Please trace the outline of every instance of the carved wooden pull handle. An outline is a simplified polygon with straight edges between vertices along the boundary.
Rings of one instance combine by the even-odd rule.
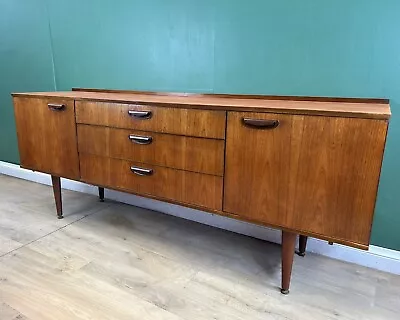
[[[250,127],[260,129],[273,129],[279,126],[279,120],[268,120],[260,119],[242,118],[244,125]]]
[[[66,106],[63,104],[55,104],[49,103],[48,106],[49,109],[53,111],[60,111],[64,110]]]

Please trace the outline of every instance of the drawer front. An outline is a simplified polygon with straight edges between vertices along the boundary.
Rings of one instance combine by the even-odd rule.
[[[73,179],[79,179],[79,165],[76,134],[76,129],[74,109],[74,100],[58,98],[36,98],[14,97],[14,106],[21,166],[30,169]]]
[[[98,156],[85,154],[81,154],[80,159],[81,173],[82,181],[97,185],[119,189],[143,195],[150,195],[162,199],[166,199],[185,204],[189,204],[216,210],[221,210],[222,206],[222,192],[223,178],[216,176],[190,172],[144,164]]]
[[[144,163],[202,173],[222,176],[224,168],[224,141],[216,139],[209,139],[141,131],[111,128],[107,127],[80,124],[78,127],[78,140],[79,152]]]
[[[256,113],[228,112],[228,119],[226,157],[224,211],[238,214],[253,220],[288,228],[322,235],[368,246],[388,122],[382,120]]]
[[[78,123],[101,125],[111,127],[132,129],[181,135],[201,137],[221,139],[225,139],[226,111],[219,111],[191,109],[160,107],[145,105],[123,104],[98,102],[76,101],[76,118]]]

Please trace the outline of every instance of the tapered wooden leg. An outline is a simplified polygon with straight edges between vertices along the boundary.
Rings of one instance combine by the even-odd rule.
[[[304,257],[305,255],[306,250],[307,242],[308,237],[303,235],[300,235],[299,238],[299,249],[297,253],[300,256]]]
[[[281,294],[288,294],[289,292],[290,283],[293,261],[295,251],[296,241],[296,234],[290,232],[282,231],[282,281]]]
[[[98,187],[99,195],[100,202],[104,202],[104,188],[102,187]]]
[[[61,184],[61,182],[60,177],[55,176],[51,176],[52,182],[53,190],[55,201],[57,213],[58,220],[63,218],[62,205]]]

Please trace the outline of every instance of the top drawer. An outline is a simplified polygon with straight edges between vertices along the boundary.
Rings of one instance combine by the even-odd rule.
[[[76,121],[79,123],[108,126],[109,127],[123,128],[183,135],[211,138],[225,139],[226,111],[221,111],[190,109],[162,107],[158,107],[142,104],[126,104],[83,101],[76,101]]]

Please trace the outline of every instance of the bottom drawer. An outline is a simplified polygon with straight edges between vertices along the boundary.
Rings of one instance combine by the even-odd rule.
[[[82,181],[97,185],[126,190],[137,194],[148,195],[179,202],[208,208],[218,210],[222,210],[222,195],[223,181],[222,177],[179,170],[115,159],[85,154],[80,154],[80,159],[81,177]]]

